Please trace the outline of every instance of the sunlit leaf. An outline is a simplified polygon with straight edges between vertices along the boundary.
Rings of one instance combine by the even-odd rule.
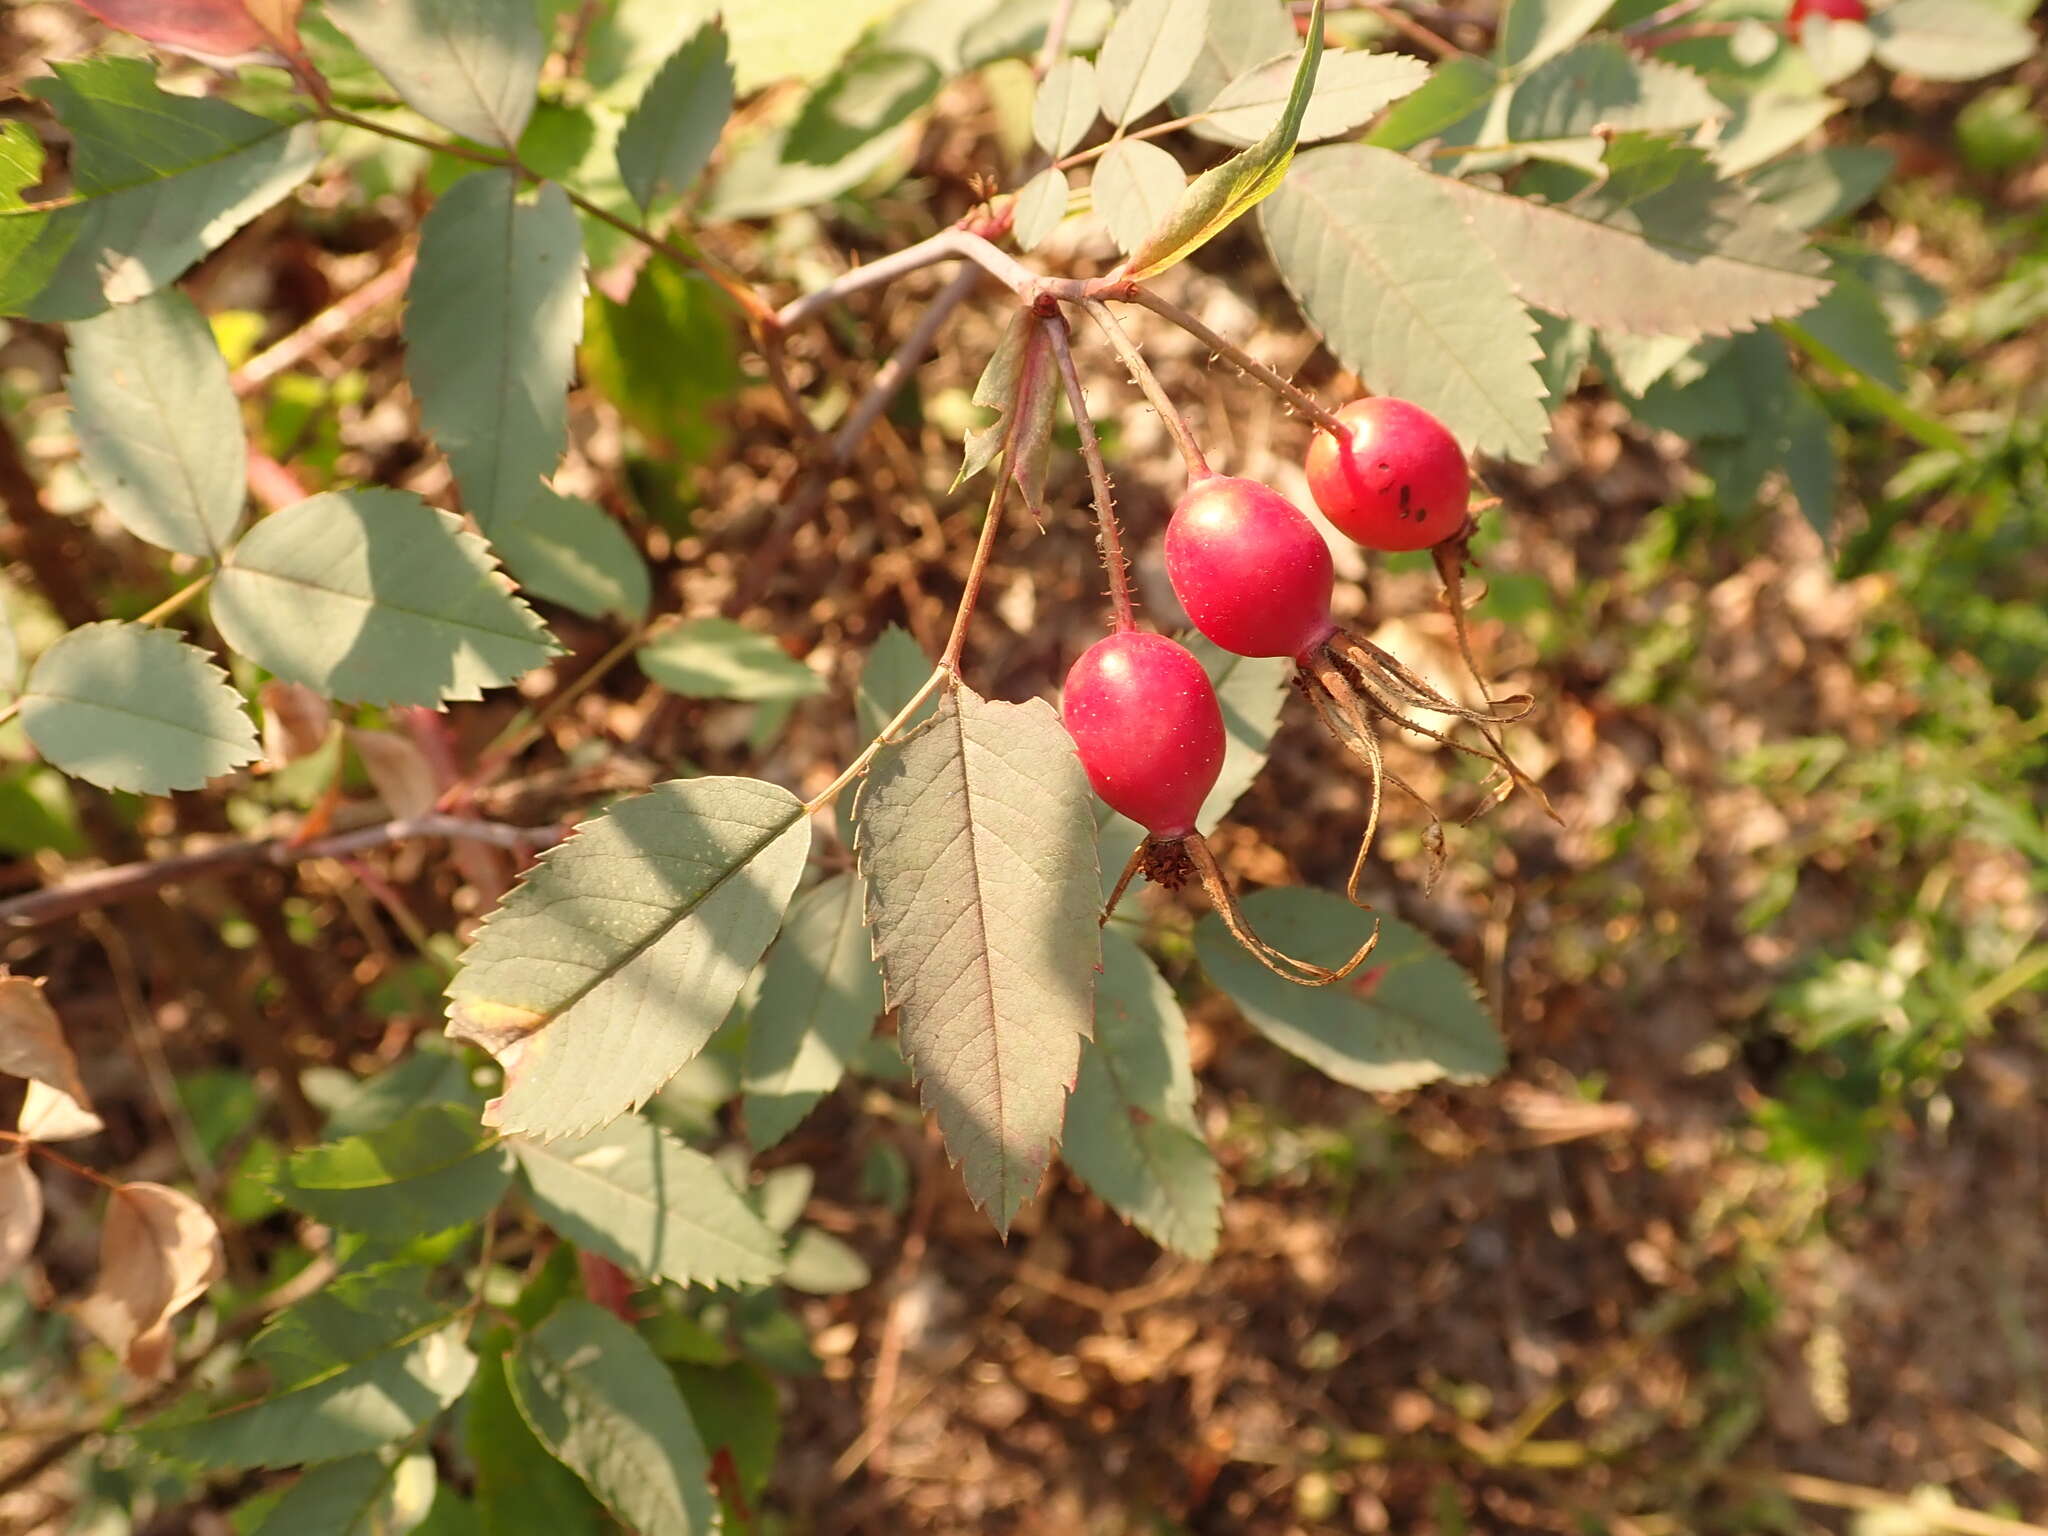
[[[1687,128],[1726,115],[1728,108],[1710,91],[1704,79],[1688,69],[1635,54],[1614,37],[1588,40],[1549,60],[1515,85],[1506,109],[1504,137],[1512,143],[1525,144],[1627,132],[1668,132]]]
[[[1542,380],[1535,370],[1534,322],[1513,294],[1488,247],[1465,226],[1446,183],[1390,151],[1349,143],[1304,152],[1279,190],[1262,205],[1262,224],[1282,277],[1339,359],[1375,391],[1402,396],[1435,413],[1472,451],[1528,460],[1541,455],[1547,428]]]
[[[841,872],[805,893],[791,908],[781,934],[767,958],[748,1033],[744,1070],[745,1124],[750,1142],[759,1150],[774,1146],[840,1081],[858,1048],[868,1039],[882,1007],[882,983],[863,921],[863,899],[857,875]]]
[[[79,320],[148,294],[174,278],[306,178],[320,156],[314,126],[259,117],[215,98],[170,95],[158,89],[151,66],[142,59],[106,57],[54,66],[55,74],[30,82],[29,91],[50,105],[71,136],[71,196],[56,203],[31,206],[18,195],[0,195],[0,309],[44,320]],[[9,133],[0,165],[0,186],[18,181],[33,135]]]
[[[408,289],[404,323],[407,371],[425,424],[453,466],[467,508],[488,536],[498,516],[529,504],[541,478],[554,471],[566,444],[566,400],[583,313],[583,245],[575,214],[561,188],[545,183],[529,202],[514,172],[487,171],[462,178],[443,196],[421,225],[418,259]]]
[[[511,1143],[529,1182],[535,1206],[557,1232],[643,1278],[701,1285],[763,1284],[775,1278],[782,1268],[782,1245],[708,1157],[690,1149],[647,1120],[628,1115],[589,1135],[545,1143],[517,1137]]]
[[[240,523],[245,501],[245,445],[239,409],[229,385],[228,368],[204,316],[173,287],[70,326],[67,382],[83,464],[107,508],[128,531],[159,547],[201,557],[217,557]]]
[[[791,125],[782,151],[786,160],[816,166],[837,165],[875,139],[891,132],[931,102],[943,80],[932,60],[916,52],[866,46],[853,55],[807,99]]]
[[[76,1058],[65,1037],[62,1023],[48,1002],[41,979],[13,975],[0,966],[0,1073],[28,1080],[17,1124],[19,1132],[30,1141],[59,1141],[94,1135],[103,1128],[103,1120],[93,1111],[78,1070]]]
[[[1097,55],[1096,72],[1102,111],[1113,124],[1124,125],[1158,107],[1185,81],[1196,62],[1205,35],[1208,7],[1203,0],[1130,0],[1119,13]]]
[[[1048,166],[1029,180],[1017,194],[1013,220],[1013,234],[1020,249],[1033,250],[1046,239],[1066,216],[1070,198],[1069,182],[1063,172]]]
[[[1086,58],[1068,57],[1055,64],[1040,84],[1033,108],[1033,130],[1036,141],[1053,159],[1065,155],[1084,138],[1100,117],[1100,97],[1093,65]]]
[[[871,1268],[857,1250],[841,1240],[815,1227],[806,1227],[797,1233],[790,1246],[786,1266],[780,1281],[789,1289],[815,1295],[841,1295],[865,1289],[873,1280]]]
[[[1366,968],[1336,986],[1308,989],[1276,976],[1243,950],[1213,913],[1196,923],[1196,949],[1207,975],[1233,999],[1257,1031],[1340,1083],[1374,1092],[1402,1091],[1441,1079],[1464,1083],[1483,1081],[1505,1065],[1502,1043],[1468,976],[1421,933],[1392,917],[1381,917],[1380,941]],[[1369,931],[1374,918],[1332,893],[1293,887],[1260,891],[1243,902],[1246,919],[1258,935],[1290,954],[1327,965],[1340,965]]]
[[[212,615],[228,645],[278,675],[307,685],[332,698],[386,704],[431,704],[476,697],[543,664],[558,650],[539,620],[495,569],[486,545],[451,514],[428,506],[410,491],[358,490],[322,493],[265,518],[240,540],[217,578],[212,597]]]
[[[1322,55],[1315,84],[1300,125],[1296,142],[1311,143],[1350,132],[1389,104],[1422,87],[1430,72],[1421,61],[1405,55],[1329,49]],[[1297,73],[1299,53],[1289,53],[1263,63],[1233,80],[1209,104],[1200,128],[1204,136],[1249,146],[1271,131],[1283,117]]]
[[[450,1034],[488,1048],[506,1068],[506,1088],[490,1113],[505,1129],[545,1136],[576,1135],[641,1104],[698,1052],[727,1015],[741,985],[775,934],[810,847],[810,823],[799,800],[778,786],[746,778],[672,780],[613,807],[544,855],[481,928],[450,988]]]
[[[1365,137],[1366,143],[1401,151],[1459,128],[1459,143],[1476,142],[1478,134],[1470,129],[1500,93],[1501,76],[1489,63],[1471,55],[1459,55],[1436,66],[1425,83],[1395,105]]]
[[[1496,46],[1496,57],[1505,65],[1522,70],[1530,70],[1568,48],[1588,33],[1612,5],[1614,0],[1512,0],[1506,8]]]
[[[1094,210],[1102,217],[1119,251],[1136,252],[1176,209],[1188,184],[1179,163],[1171,154],[1148,141],[1127,139],[1115,142],[1095,163],[1091,182]]]
[[[489,0],[326,0],[326,16],[349,37],[415,111],[466,138],[510,148],[517,144],[533,109],[545,46],[532,8]]]
[[[1794,228],[1813,229],[1856,211],[1874,196],[1895,169],[1896,159],[1888,150],[1872,146],[1832,145],[1809,154],[1787,156],[1757,170],[1744,183],[1754,195]]]
[[[619,134],[617,153],[622,180],[645,211],[687,192],[708,161],[733,107],[733,79],[723,29],[708,22],[668,59],[651,82]]]
[[[1898,0],[1897,4],[1872,12],[1868,25],[1875,38],[1876,58],[1888,68],[1929,80],[1971,80],[1993,73],[2029,59],[2040,44],[2025,20],[1977,0]]]
[[[589,618],[615,617],[631,623],[645,616],[652,594],[647,562],[620,524],[589,500],[562,495],[543,487],[529,500],[495,519],[490,542],[509,572],[528,595],[569,608]]]
[[[424,1296],[425,1271],[378,1269],[343,1275],[277,1316],[251,1344],[251,1353],[271,1370],[272,1390],[266,1397],[205,1414],[184,1409],[148,1424],[141,1437],[151,1450],[207,1468],[265,1467],[324,1462],[356,1455],[403,1438],[459,1397],[472,1379],[477,1360],[463,1341],[468,1320]]]
[[[1084,1048],[1077,1085],[1070,1100],[1062,1156],[1069,1166],[1119,1213],[1164,1246],[1198,1259],[1213,1254],[1219,1232],[1222,1197],[1220,1173],[1194,1118],[1195,1087],[1188,1055],[1185,1019],[1172,991],[1144,953],[1113,929],[1103,934],[1103,973],[1097,987],[1094,1040]]]
[[[99,1270],[93,1289],[75,1308],[75,1316],[138,1377],[169,1379],[175,1358],[170,1320],[200,1297],[225,1268],[219,1231],[209,1213],[193,1197],[157,1183],[121,1183],[112,1190],[101,1232]]]
[[[794,700],[824,692],[824,680],[769,637],[730,620],[718,617],[708,617],[680,625],[642,646],[635,656],[644,674],[671,692],[690,697],[734,699],[749,701]]]
[[[641,1536],[696,1536],[716,1529],[707,1458],[686,1403],[667,1369],[635,1330],[589,1300],[567,1299],[522,1341],[507,1371],[518,1409],[541,1441],[579,1476],[620,1520]]]
[[[387,1536],[394,1531],[408,1529],[412,1522],[400,1518],[402,1512],[394,1507],[394,1482],[404,1462],[370,1452],[310,1468],[296,1479],[255,1528],[251,1536]]]
[[[474,1221],[494,1207],[510,1179],[513,1159],[495,1135],[480,1129],[473,1109],[461,1104],[429,1104],[378,1130],[293,1152],[277,1187],[287,1202],[330,1226],[385,1237],[418,1237]]]
[[[29,1162],[26,1144],[0,1145],[0,1284],[10,1281],[32,1252],[40,1229],[44,1208],[41,1186]]]
[[[277,63],[296,48],[296,30],[291,24],[299,7],[296,3],[251,5],[242,0],[181,0],[173,6],[158,0],[80,0],[82,6],[107,24],[153,43],[223,68],[252,63]]]
[[[1065,1102],[1090,1025],[1094,972],[1099,952],[1091,798],[1072,744],[1049,705],[987,702],[961,684],[943,695],[928,727],[907,742],[881,752],[862,787],[856,811],[860,867],[868,883],[869,920],[903,1049],[971,1194],[1002,1230],[1034,1191],[1056,1143]]]
[[[256,732],[241,700],[210,657],[166,630],[108,621],[72,629],[45,650],[31,669],[23,692],[21,719],[31,741],[52,766],[103,787],[153,794],[192,788],[257,758]]]
[[[537,1439],[516,1406],[509,1385],[510,1355],[485,1353],[463,1405],[467,1451],[476,1471],[476,1508],[480,1530],[462,1536],[609,1536],[618,1529],[582,1482]]]

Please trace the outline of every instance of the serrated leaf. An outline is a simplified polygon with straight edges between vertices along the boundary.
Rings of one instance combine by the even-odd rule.
[[[541,488],[534,497],[494,522],[491,543],[510,575],[532,596],[561,605],[590,618],[615,617],[632,623],[645,616],[652,595],[647,562],[621,525],[592,502]]]
[[[1102,217],[1119,251],[1136,252],[1178,207],[1188,183],[1175,157],[1149,141],[1126,139],[1115,142],[1095,163],[1091,184],[1094,209]]]
[[[400,1464],[369,1452],[311,1468],[297,1478],[256,1527],[251,1536],[386,1536],[394,1529],[390,1499]]]
[[[659,202],[686,194],[708,162],[733,107],[734,85],[724,31],[714,22],[707,22],[662,65],[619,133],[617,155],[622,179],[643,210],[651,211]]]
[[[1397,103],[1366,137],[1364,142],[1389,149],[1406,150],[1424,141],[1460,129],[1458,143],[1479,142],[1475,127],[1485,112],[1501,95],[1501,76],[1488,62],[1471,55],[1458,55],[1436,66],[1423,86]]]
[[[1725,175],[1735,176],[1747,172],[1802,142],[1843,106],[1833,98],[1802,93],[1761,91],[1734,95],[1728,117],[1721,122],[1709,151]]]
[[[1284,281],[1339,359],[1376,391],[1401,396],[1436,414],[1470,450],[1532,461],[1541,454],[1547,427],[1532,319],[1507,286],[1490,249],[1465,227],[1445,182],[1391,152],[1362,145],[1336,145],[1304,152],[1281,188],[1262,207],[1262,225]]]
[[[1393,917],[1381,917],[1380,940],[1368,968],[1332,988],[1305,988],[1275,976],[1240,947],[1213,913],[1196,923],[1196,951],[1210,978],[1234,1000],[1257,1031],[1340,1083],[1375,1092],[1402,1091],[1444,1078],[1461,1084],[1482,1081],[1503,1069],[1503,1045],[1470,977],[1418,931]],[[1332,893],[1296,887],[1262,890],[1244,901],[1245,917],[1255,933],[1288,953],[1335,966],[1354,950],[1372,919]]]
[[[4,181],[16,184],[11,195],[0,198],[0,309],[48,321],[77,321],[151,292],[174,278],[306,178],[319,158],[318,132],[310,123],[272,121],[218,100],[162,93],[146,60],[113,57],[54,65],[55,75],[30,83],[29,92],[48,103],[71,136],[71,196],[55,204],[28,205],[19,195],[25,166],[40,174],[41,152],[21,142],[33,136],[9,134]]]
[[[1723,335],[1808,308],[1826,292],[1825,262],[1785,220],[1718,176],[1702,151],[1687,148],[1682,169],[1673,177],[1662,161],[1676,150],[1638,139],[1615,142],[1609,180],[1562,205],[1489,191],[1475,183],[1444,180],[1438,185],[1493,254],[1514,292],[1528,304],[1617,333],[1682,336]]]
[[[1889,68],[1930,80],[1967,80],[1979,78],[2027,60],[2038,48],[2036,36],[2024,20],[1976,0],[1901,0],[1896,4],[1873,13],[1868,24],[1874,36],[1876,57]]]
[[[1207,21],[1194,65],[1172,99],[1177,113],[1189,116],[1206,106],[1229,82],[1260,63],[1299,48],[1301,39],[1290,16],[1279,0],[1209,0]]]
[[[1185,188],[1169,215],[1155,223],[1149,235],[1132,250],[1125,271],[1133,280],[1151,277],[1184,259],[1277,189],[1292,161],[1300,128],[1317,82],[1322,53],[1315,48],[1303,49],[1283,108],[1262,138],[1223,164],[1206,172]],[[1321,35],[1324,0],[1314,0],[1307,23],[1310,35]]]
[[[617,804],[541,857],[501,907],[485,921],[450,987],[449,1034],[489,1049],[507,1069],[505,1089],[488,1114],[506,1129],[544,1136],[577,1135],[639,1106],[696,1055],[727,1015],[743,981],[774,936],[810,848],[810,824],[800,801],[779,786],[742,778],[672,780]]]
[[[977,381],[971,403],[999,414],[987,426],[970,429],[965,436],[962,465],[952,486],[955,490],[1002,455],[1004,472],[1020,490],[1028,508],[1042,519],[1045,481],[1058,387],[1045,329],[1028,307],[1015,311],[1002,339]]]
[[[1097,55],[1096,69],[1102,112],[1114,125],[1125,125],[1162,104],[1188,78],[1202,46],[1208,9],[1202,0],[1129,0],[1112,25]]]
[[[477,1360],[463,1341],[468,1321],[425,1297],[425,1271],[377,1269],[343,1275],[278,1316],[252,1342],[251,1353],[271,1369],[273,1391],[263,1398],[197,1416],[158,1418],[142,1430],[143,1443],[160,1454],[206,1468],[275,1467],[339,1460],[402,1439],[459,1397],[471,1380]]]
[[[484,543],[451,514],[428,506],[410,491],[358,490],[322,493],[265,518],[237,543],[215,581],[211,613],[229,646],[276,674],[345,701],[424,705],[480,697],[484,689],[510,683],[559,652],[539,620],[497,572]]]
[[[424,423],[452,464],[467,508],[488,537],[505,510],[526,506],[559,461],[566,443],[566,400],[583,313],[583,245],[574,212],[561,188],[547,183],[527,202],[512,171],[486,171],[458,180],[423,221],[405,312],[406,367]]]
[[[1762,167],[1747,179],[1746,185],[1758,199],[1773,209],[1787,224],[1799,229],[1813,229],[1855,211],[1875,195],[1894,170],[1895,157],[1887,150],[1871,146],[1830,146],[1809,154],[1789,156]]]
[[[538,1438],[579,1476],[620,1521],[642,1536],[694,1536],[714,1530],[717,1522],[709,1487],[709,1463],[688,1408],[667,1369],[634,1329],[594,1303],[571,1297],[523,1339],[508,1365],[508,1376],[518,1409]]]
[[[75,628],[50,645],[31,668],[22,695],[21,720],[30,740],[46,761],[65,772],[106,788],[153,794],[191,788],[257,759],[257,735],[241,700],[210,656],[165,631],[137,624],[106,621]]]
[[[1886,388],[1897,391],[1905,386],[1905,373],[1892,325],[1876,292],[1851,270],[1839,265],[1832,272],[1833,286],[1819,304],[1799,315],[1800,330],[1817,339],[1842,362]]]
[[[326,13],[416,112],[466,138],[510,149],[517,145],[533,110],[545,45],[532,8],[486,0],[327,0]]]
[[[1210,679],[1222,713],[1226,734],[1225,755],[1214,786],[1204,801],[1195,823],[1204,834],[1214,831],[1253,782],[1263,766],[1296,670],[1292,658],[1245,658],[1229,653],[1197,633],[1182,637],[1185,645],[1200,661]],[[1098,838],[1099,862],[1106,880],[1112,880],[1145,835],[1143,827],[1111,811]]]
[[[989,702],[960,684],[942,695],[930,723],[914,738],[879,753],[856,802],[857,854],[868,888],[868,915],[890,1005],[899,1009],[899,1039],[969,1191],[1002,1231],[1034,1191],[1056,1144],[1065,1101],[1089,1027],[1099,942],[1095,910],[1098,894],[1089,792],[1072,744],[1049,704]]]
[[[1171,989],[1136,945],[1112,930],[1103,934],[1103,973],[1097,988],[1094,1040],[1084,1049],[1077,1086],[1070,1100],[1062,1157],[1083,1180],[1124,1217],[1166,1247],[1200,1260],[1213,1255],[1219,1231],[1222,1195],[1219,1169],[1193,1117],[1194,1085],[1186,1041],[1186,1021]]]
[[[1064,172],[1048,167],[1032,177],[1018,193],[1015,202],[1012,233],[1020,249],[1033,250],[1045,240],[1066,216],[1070,198],[1070,187]]]
[[[473,1109],[456,1103],[423,1106],[378,1130],[293,1152],[277,1187],[286,1202],[331,1226],[381,1237],[411,1237],[435,1233],[479,1219],[495,1206],[511,1177],[512,1156],[495,1135],[480,1129]]]
[[[770,638],[724,617],[707,617],[678,626],[641,647],[636,658],[644,674],[667,690],[684,696],[752,701],[795,700],[824,692],[824,681]]]
[[[758,1285],[774,1280],[782,1268],[782,1243],[752,1210],[711,1159],[688,1148],[660,1128],[638,1116],[624,1116],[590,1135],[550,1142],[514,1138],[511,1143],[530,1184],[535,1208],[559,1234],[646,1279],[668,1279],[684,1285]]]
[[[863,897],[857,876],[841,872],[805,893],[793,906],[767,959],[748,1031],[743,1081],[745,1123],[750,1143],[759,1151],[776,1145],[841,1080],[856,1052],[869,1038],[882,1007],[882,982],[863,923]]]
[[[783,143],[783,158],[799,164],[828,167],[841,163],[869,143],[897,128],[931,102],[943,80],[937,67],[929,58],[917,52],[868,46],[855,53],[804,102]]]
[[[1405,55],[1331,49],[1323,53],[1313,95],[1309,98],[1296,141],[1310,143],[1351,132],[1387,105],[1421,88],[1431,72],[1420,60]],[[1213,98],[1197,131],[1231,144],[1250,145],[1271,131],[1286,110],[1300,55],[1289,53],[1260,64],[1235,79]]]
[[[1588,33],[1612,5],[1614,0],[1511,0],[1501,25],[1495,55],[1505,65],[1524,70],[1532,69],[1572,46]]]
[[[1619,132],[1671,132],[1727,115],[1728,108],[1713,94],[1702,77],[1682,67],[1634,54],[1616,38],[1602,37],[1583,42],[1548,61],[1514,86],[1506,111],[1504,134],[1514,144],[1603,136]]]
[[[513,1400],[508,1381],[509,1355],[488,1352],[481,1359],[473,1386],[463,1401],[466,1447],[476,1471],[476,1511],[480,1530],[463,1536],[609,1536],[618,1529],[578,1477],[553,1456],[535,1436]]]
[[[246,449],[239,410],[230,386],[226,362],[205,319],[183,294],[170,287],[70,326],[66,379],[83,465],[107,508],[130,533],[160,547],[200,557],[217,557],[240,523],[245,501]]]
[[[397,1063],[357,1082],[330,1108],[323,1130],[330,1140],[365,1136],[391,1126],[418,1109],[441,1104],[458,1104],[473,1113],[481,1099],[472,1082],[469,1068],[457,1053],[423,1042]]]
[[[1613,383],[1627,397],[1640,397],[1698,347],[1697,339],[1689,337],[1609,335],[1600,337],[1599,344],[1606,356]]]
[[[1058,61],[1039,84],[1032,119],[1035,141],[1054,159],[1067,154],[1084,138],[1100,116],[1100,97],[1093,65],[1086,58],[1068,57]]]

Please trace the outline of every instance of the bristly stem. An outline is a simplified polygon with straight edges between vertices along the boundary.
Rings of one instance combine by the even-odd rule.
[[[1191,481],[1207,479],[1211,471],[1189,425],[1111,312],[1098,300],[1091,299],[1084,302],[1084,307],[1100,328],[1172,437],[1184,460]]]
[[[1108,296],[1139,304],[1175,324],[1287,402],[1321,428],[1341,437],[1345,431],[1340,419],[1308,393],[1180,307],[1147,288],[1136,285]]]
[[[1040,319],[1059,369],[1091,481],[1097,517],[1100,556],[1108,579],[1115,632],[1124,633],[1136,629],[1127,564],[1115,511],[1112,487],[1072,354],[1067,323],[1063,315],[1053,314]]]

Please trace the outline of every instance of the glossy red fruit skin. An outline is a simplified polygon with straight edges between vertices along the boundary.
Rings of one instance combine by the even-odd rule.
[[[1408,401],[1377,395],[1351,403],[1335,413],[1348,429],[1343,445],[1325,430],[1315,433],[1306,457],[1306,471],[1313,498],[1331,523],[1362,546],[1379,551],[1404,551],[1428,548],[1461,531],[1466,521],[1470,495],[1470,470],[1456,439],[1435,416]]]
[[[1839,21],[1863,22],[1868,20],[1869,12],[1864,0],[1793,0],[1786,18],[1786,30],[1796,38],[1804,21],[1811,16],[1820,16]]]
[[[1223,649],[1248,657],[1295,657],[1309,651],[1333,632],[1330,604],[1334,573],[1329,547],[1307,515],[1272,489],[1246,478],[1214,476],[1194,483],[1175,507],[1164,538],[1168,579],[1194,627]]]
[[[1225,728],[1213,687],[1199,660],[1188,649],[1161,635],[1132,631],[1114,634],[1094,644],[1077,659],[1067,675],[1062,696],[1062,718],[1095,791],[1105,803],[1162,839],[1193,833],[1199,808],[1216,783],[1225,750]]]

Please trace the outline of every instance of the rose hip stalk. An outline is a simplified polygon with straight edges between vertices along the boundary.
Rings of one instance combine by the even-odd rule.
[[[1203,802],[1215,784],[1224,757],[1225,729],[1213,686],[1196,656],[1163,635],[1124,630],[1095,643],[1074,662],[1063,689],[1062,716],[1093,787],[1106,804],[1144,827],[1148,835],[1126,864],[1102,915],[1105,922],[1140,869],[1157,884],[1176,889],[1194,872],[1235,939],[1273,972],[1303,985],[1324,985],[1344,978],[1373,951],[1378,931],[1337,971],[1286,955],[1251,932],[1214,856],[1195,824]]]
[[[1195,627],[1225,650],[1252,657],[1292,657],[1297,665],[1297,683],[1340,743],[1366,762],[1372,787],[1367,826],[1346,890],[1359,906],[1358,885],[1378,822],[1383,783],[1390,782],[1421,804],[1432,820],[1432,845],[1441,850],[1440,822],[1421,795],[1385,767],[1373,721],[1375,716],[1493,763],[1512,782],[1527,782],[1491,735],[1491,726],[1518,718],[1531,706],[1527,695],[1492,701],[1483,709],[1472,710],[1442,695],[1383,649],[1339,627],[1329,614],[1334,571],[1328,547],[1306,515],[1274,491],[1251,480],[1213,475],[1197,479],[1174,510],[1165,537],[1168,578]],[[1475,722],[1488,732],[1490,752],[1467,746],[1413,719],[1419,711]]]

